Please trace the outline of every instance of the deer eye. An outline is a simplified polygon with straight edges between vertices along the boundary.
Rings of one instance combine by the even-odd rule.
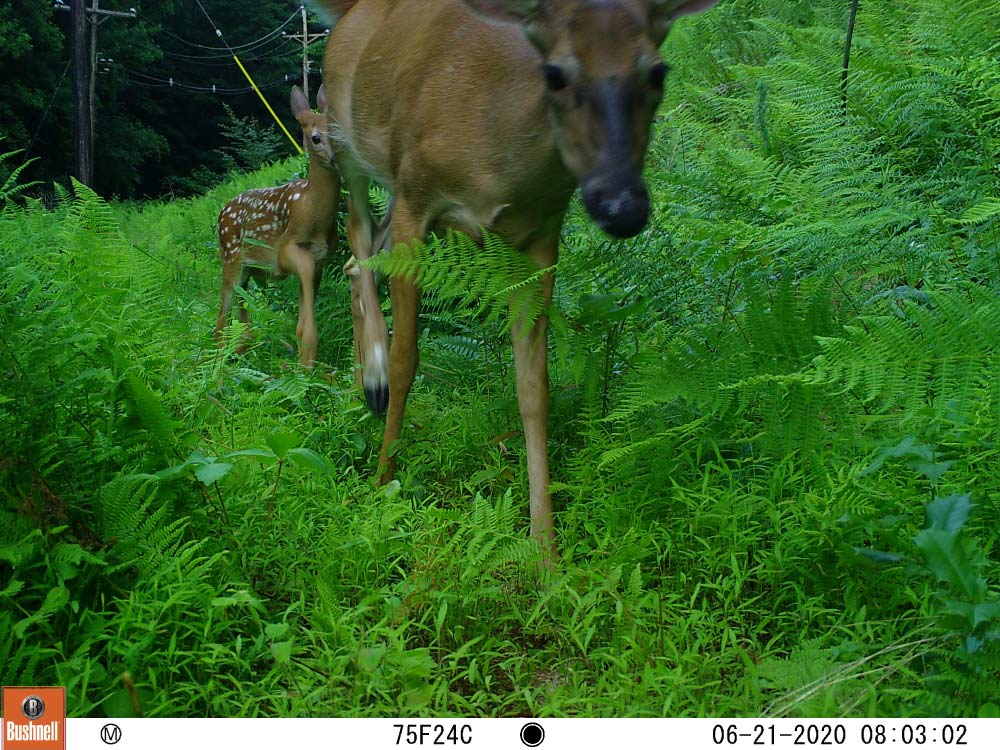
[[[316,145],[320,145],[321,141],[321,137],[318,133],[313,133],[311,137],[312,143]]]
[[[568,84],[567,78],[563,69],[557,65],[547,63],[543,67],[543,71],[548,89],[552,91],[558,91],[564,89]]]
[[[651,67],[649,71],[649,82],[652,87],[657,88],[662,88],[664,84],[666,76],[669,71],[669,66],[662,62],[658,62]]]

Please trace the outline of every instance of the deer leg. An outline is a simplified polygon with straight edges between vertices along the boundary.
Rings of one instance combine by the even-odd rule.
[[[300,349],[300,363],[305,367],[310,368],[314,366],[317,354],[318,336],[316,328],[314,307],[315,303],[316,265],[315,258],[309,250],[291,242],[280,251],[278,260],[281,270],[298,277],[300,286],[298,323],[296,331]]]
[[[538,541],[547,554],[554,553],[554,525],[549,487],[549,472],[547,448],[547,422],[549,410],[549,385],[547,367],[547,349],[546,340],[548,320],[546,311],[533,323],[520,317],[514,320],[511,334],[517,380],[518,403],[524,429],[529,483],[530,528],[532,537]],[[542,267],[552,266],[557,260],[558,240],[558,234],[529,249],[528,254]],[[541,292],[546,310],[551,300],[554,282],[554,275],[550,273],[541,278]]]
[[[215,331],[215,336],[218,344],[222,344],[222,333],[226,325],[232,306],[235,287],[240,276],[241,265],[238,259],[234,262],[228,261],[223,261],[222,274],[221,301]]]
[[[240,343],[236,350],[236,353],[242,355],[246,350],[251,340],[249,315],[245,301],[242,296],[238,296],[236,303],[238,317],[245,329],[241,337]],[[257,280],[258,284],[262,284],[263,275],[250,267],[241,265],[237,284],[241,290],[245,292],[248,288],[250,279],[253,278]]]
[[[390,280],[391,298],[394,324],[389,357],[388,377],[389,381],[389,399],[385,430],[379,461],[380,470],[379,483],[384,485],[393,478],[395,466],[394,445],[400,436],[406,401],[414,378],[419,357],[417,342],[417,319],[419,310],[420,292],[413,280],[400,276],[393,276]],[[409,213],[405,205],[397,201],[392,214],[393,239],[396,245],[423,239],[422,229]]]
[[[379,301],[373,273],[349,261],[344,270],[351,278],[352,298],[352,313],[355,347],[355,381],[363,388],[369,408],[376,415],[384,414],[388,400],[389,381],[388,374],[388,331]],[[349,179],[349,199],[347,228],[348,242],[354,258],[364,261],[373,254],[373,221],[368,194],[369,179],[360,177]]]
[[[313,283],[313,291],[314,299],[319,297],[319,290],[323,275],[326,263],[325,262],[315,263],[315,271]]]

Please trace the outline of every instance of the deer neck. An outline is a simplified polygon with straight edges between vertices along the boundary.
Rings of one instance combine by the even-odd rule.
[[[335,168],[317,155],[311,152],[307,184],[307,188],[314,211],[333,213],[339,196],[339,179]]]

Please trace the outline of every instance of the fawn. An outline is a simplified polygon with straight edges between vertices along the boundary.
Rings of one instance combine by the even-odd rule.
[[[278,279],[290,274],[299,278],[300,288],[297,333],[300,363],[307,368],[315,364],[318,340],[314,304],[325,266],[338,244],[337,208],[340,190],[340,178],[327,132],[325,90],[321,87],[316,97],[320,112],[313,112],[303,91],[295,85],[291,93],[291,109],[302,128],[309,156],[308,178],[276,187],[248,190],[227,203],[217,219],[222,266],[222,293],[215,334],[219,339],[231,309],[236,284],[245,289],[252,277],[261,285],[268,276]],[[377,413],[384,412],[387,401],[388,334],[371,271],[359,267],[351,258],[343,269],[351,280],[355,346],[356,380],[363,387],[370,407]],[[242,300],[237,300],[239,318],[246,326],[250,319]]]

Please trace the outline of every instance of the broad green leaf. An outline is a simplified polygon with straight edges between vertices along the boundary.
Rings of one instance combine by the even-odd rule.
[[[216,462],[199,466],[195,471],[195,475],[204,485],[209,486],[217,482],[232,470],[233,465],[225,462]]]
[[[605,316],[605,320],[612,322],[618,322],[638,314],[644,312],[648,304],[647,299],[641,299],[616,307]]]
[[[280,638],[286,634],[290,627],[288,623],[268,623],[265,627],[265,634],[270,638]]]
[[[358,656],[358,666],[364,672],[371,674],[377,669],[386,653],[386,646],[383,644],[373,647],[366,647],[359,649]]]
[[[987,718],[1000,719],[1000,707],[997,703],[989,702],[980,706],[977,716],[979,718]]]
[[[279,459],[283,459],[288,451],[298,445],[300,441],[299,436],[289,430],[277,429],[271,432],[264,438],[267,445]]]
[[[27,629],[36,622],[44,621],[55,612],[65,607],[70,599],[69,591],[65,587],[59,586],[49,590],[44,601],[37,611],[29,616],[18,621],[13,627],[13,633],[18,638],[24,638]]]
[[[226,454],[223,458],[228,459],[236,457],[250,457],[259,459],[265,463],[270,464],[278,461],[278,457],[275,452],[267,448],[255,448],[236,451]]]
[[[969,494],[954,495],[936,499],[925,506],[927,517],[931,527],[949,531],[957,531],[964,526],[973,507]]]
[[[915,540],[917,546],[921,551],[929,568],[939,580],[955,587],[967,597],[975,602],[981,601],[985,593],[985,581],[977,575],[975,567],[958,531],[947,531],[937,528],[929,528],[919,533]]]
[[[286,664],[290,662],[292,653],[292,641],[279,641],[271,644],[270,650],[273,657],[278,664]]]
[[[925,462],[919,461],[911,464],[912,468],[924,476],[930,481],[932,485],[937,483],[940,478],[955,462],[953,461],[931,462]]]
[[[865,547],[858,547],[856,546],[851,548],[855,553],[876,563],[893,563],[898,562],[903,559],[901,555]]]
[[[600,321],[614,308],[615,303],[614,299],[611,295],[603,294],[584,294],[579,297],[578,303],[580,308],[580,321],[584,324]]]
[[[415,713],[426,707],[430,702],[433,696],[433,685],[423,685],[405,690],[401,695],[401,701],[404,707],[409,711]]]
[[[293,448],[288,451],[287,455],[296,465],[313,471],[320,474],[330,475],[335,472],[335,468],[329,460],[311,449],[302,447],[303,448]]]
[[[484,482],[495,479],[498,475],[498,470],[494,468],[486,468],[478,471],[473,474],[468,481],[471,486],[475,487]]]

